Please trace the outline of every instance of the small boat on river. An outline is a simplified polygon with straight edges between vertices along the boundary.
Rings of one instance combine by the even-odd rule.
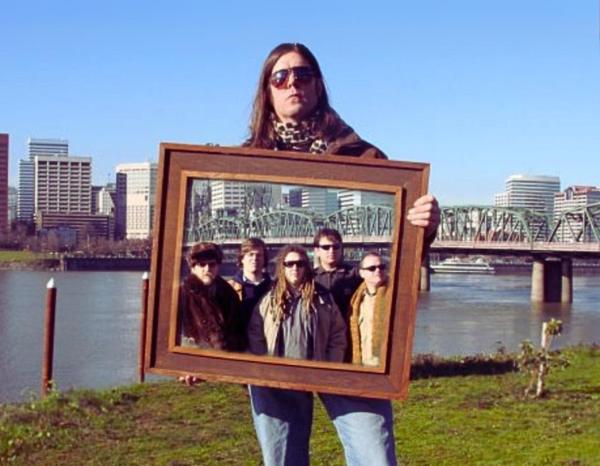
[[[483,274],[494,274],[496,269],[483,259],[479,258],[474,261],[464,260],[456,258],[448,258],[436,264],[430,264],[431,270],[436,273],[448,273]]]

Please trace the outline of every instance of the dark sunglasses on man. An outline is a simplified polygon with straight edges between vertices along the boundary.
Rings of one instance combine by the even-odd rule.
[[[331,249],[335,250],[336,251],[340,249],[341,248],[341,244],[337,243],[333,244],[325,245],[319,245],[319,248],[324,249],[322,250],[328,251]]]
[[[281,89],[288,86],[290,76],[293,72],[295,79],[294,83],[302,84],[306,84],[312,81],[315,76],[315,74],[312,68],[308,66],[297,66],[295,67],[278,70],[271,75],[270,80],[271,85],[277,89]]]
[[[291,260],[287,261],[284,261],[283,263],[284,267],[289,268],[291,268],[295,266],[298,268],[303,268],[306,266],[306,262],[302,260]]]
[[[386,265],[384,264],[381,264],[377,265],[373,265],[365,267],[361,267],[362,270],[367,270],[371,272],[375,272],[378,268],[381,271],[385,271],[386,269]]]

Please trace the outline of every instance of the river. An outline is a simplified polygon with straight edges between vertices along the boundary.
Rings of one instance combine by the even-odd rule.
[[[0,403],[28,399],[31,395],[39,393],[46,284],[51,277],[55,279],[57,290],[57,306],[54,378],[60,390],[76,387],[100,388],[136,382],[140,314],[141,272],[46,272],[0,271]],[[529,301],[530,275],[449,275],[433,274],[431,293],[420,293],[414,348],[414,353],[435,353],[442,355],[489,353],[503,347],[510,351],[517,351],[521,340],[532,339],[537,345],[542,322],[554,317],[564,321],[564,332],[556,342],[556,347],[584,342],[600,342],[600,275],[575,276],[574,281],[574,302],[570,305],[552,304],[534,305]]]

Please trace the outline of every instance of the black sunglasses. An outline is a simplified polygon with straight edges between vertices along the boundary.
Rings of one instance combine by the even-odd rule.
[[[211,268],[216,266],[219,264],[215,261],[199,261],[194,265],[197,265],[201,267],[202,268],[207,266]]]
[[[308,66],[297,66],[291,68],[278,70],[271,75],[270,82],[272,86],[278,89],[282,89],[288,85],[290,74],[293,73],[295,78],[295,83],[302,84],[307,84],[316,76],[312,68]]]
[[[384,264],[380,264],[378,265],[374,265],[366,267],[361,267],[362,270],[367,270],[371,272],[375,272],[378,268],[381,271],[385,271],[386,269],[386,265]]]
[[[329,249],[333,248],[333,250],[338,250],[341,248],[341,244],[337,243],[333,244],[327,245],[319,245],[319,249],[320,248],[326,251],[331,250]]]
[[[283,263],[284,267],[289,268],[293,268],[291,267],[296,266],[298,268],[303,268],[306,266],[306,262],[302,260],[292,260],[290,261],[284,261]]]

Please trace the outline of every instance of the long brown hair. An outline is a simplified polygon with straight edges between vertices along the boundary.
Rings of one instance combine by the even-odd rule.
[[[297,52],[306,60],[314,71],[319,97],[313,113],[317,118],[317,135],[327,141],[333,139],[346,125],[331,107],[320,67],[314,55],[305,45],[298,43],[282,43],[271,51],[263,64],[253,105],[249,128],[250,135],[244,145],[252,147],[275,149],[275,132],[271,121],[274,111],[271,100],[270,78],[275,63],[284,55],[290,52]]]
[[[286,311],[286,302],[292,295],[292,289],[286,279],[284,269],[284,262],[285,258],[290,252],[296,252],[305,263],[303,270],[303,282],[299,288],[304,307],[303,311],[309,313],[312,301],[315,287],[314,282],[314,276],[306,250],[302,247],[298,245],[287,245],[280,250],[276,259],[276,282],[272,292],[271,304],[276,320],[282,320]]]

